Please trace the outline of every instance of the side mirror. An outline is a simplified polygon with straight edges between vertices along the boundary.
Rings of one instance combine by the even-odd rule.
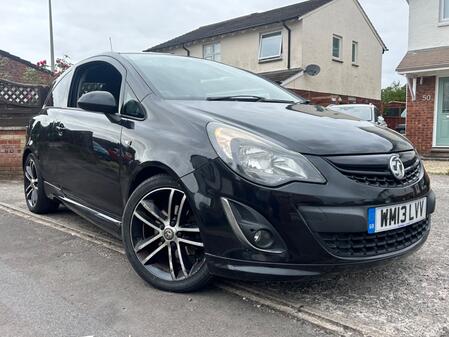
[[[89,111],[101,112],[109,114],[113,114],[117,113],[118,108],[117,103],[114,97],[110,92],[104,91],[92,91],[84,94],[79,98],[77,103],[80,108],[84,110]]]
[[[386,124],[385,120],[383,116],[379,116],[377,119],[377,123],[380,125],[386,125]]]

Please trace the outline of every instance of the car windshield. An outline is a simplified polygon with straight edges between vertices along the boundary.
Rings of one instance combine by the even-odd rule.
[[[331,109],[332,110],[350,115],[359,119],[367,121],[371,121],[372,119],[372,108],[368,106],[332,106]]]
[[[262,101],[266,100],[296,102],[304,102],[303,99],[249,72],[219,63],[196,58],[157,54],[123,54],[127,59],[131,61],[148,82],[156,89],[163,98],[175,100],[247,100],[245,99]]]

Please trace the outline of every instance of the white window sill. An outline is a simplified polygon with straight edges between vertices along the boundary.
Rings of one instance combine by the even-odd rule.
[[[343,60],[339,58],[333,57],[332,60],[333,61],[340,63],[343,63]]]
[[[357,63],[352,63],[352,66],[357,67],[359,67],[359,64]]]
[[[276,57],[271,57],[267,58],[259,59],[259,63],[264,63],[277,61],[281,61],[283,59],[282,56],[274,56]]]
[[[445,21],[440,21],[438,25],[438,27],[444,27],[449,26],[449,20],[443,20]]]

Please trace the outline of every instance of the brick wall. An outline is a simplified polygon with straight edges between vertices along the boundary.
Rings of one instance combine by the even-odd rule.
[[[10,57],[0,54],[0,78],[11,81],[20,83],[31,84],[36,84],[49,85],[53,80],[53,75],[49,72],[43,71],[36,68],[38,67],[24,60],[22,60],[12,55]]]
[[[418,78],[416,93],[416,101],[412,101],[409,92],[407,92],[407,119],[406,132],[407,136],[417,148],[421,155],[429,155],[432,149],[433,140],[434,110],[435,110],[436,78],[432,76],[433,77],[423,77],[422,83]]]
[[[25,128],[15,127],[8,128],[4,127],[0,127],[0,178],[17,177],[21,175],[22,171],[22,153],[25,143],[25,138],[26,132]]]
[[[325,106],[332,104],[373,104],[380,109],[381,107],[381,101],[377,100],[359,97],[355,97],[335,94],[318,92],[304,90],[292,89],[288,89],[308,100],[313,104]]]

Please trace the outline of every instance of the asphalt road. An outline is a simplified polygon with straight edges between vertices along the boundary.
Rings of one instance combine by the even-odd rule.
[[[163,335],[179,334],[183,335],[256,336],[280,336],[325,335],[323,331],[270,311],[213,288],[201,293],[188,296],[163,293],[147,286],[134,274],[123,256],[97,245],[21,218],[3,213],[0,221],[0,335],[15,336],[27,335],[14,330],[21,326],[34,327],[36,319],[45,333],[55,331],[60,336],[111,335],[105,328],[117,330],[122,336]],[[376,336],[402,336],[449,337],[449,227],[449,176],[432,176],[432,183],[438,199],[437,210],[433,218],[432,230],[426,245],[413,255],[386,265],[350,273],[329,275],[316,280],[286,283],[231,283],[237,287],[242,287],[262,297],[284,303],[285,307],[302,308],[313,315]],[[45,221],[58,221],[78,231],[113,240],[103,232],[67,210],[62,209],[58,213],[41,218]],[[20,186],[15,182],[0,182],[0,202],[22,210],[26,209]],[[67,309],[55,310],[55,324],[51,325],[49,307],[53,307],[51,299],[56,299],[55,308],[67,306]],[[73,325],[61,324],[64,312],[71,314],[75,334],[70,334]],[[20,324],[8,324],[8,317],[16,317],[16,312],[24,315]],[[37,294],[21,289],[38,288]],[[84,328],[84,317],[89,317]],[[35,297],[42,292],[43,298]]]
[[[133,336],[286,336],[330,336],[308,324],[294,320],[212,287],[202,292],[188,295],[165,293],[147,286],[133,271],[123,255],[98,245],[12,214],[0,212],[0,337],[37,336],[77,337],[86,336],[124,337]]]

